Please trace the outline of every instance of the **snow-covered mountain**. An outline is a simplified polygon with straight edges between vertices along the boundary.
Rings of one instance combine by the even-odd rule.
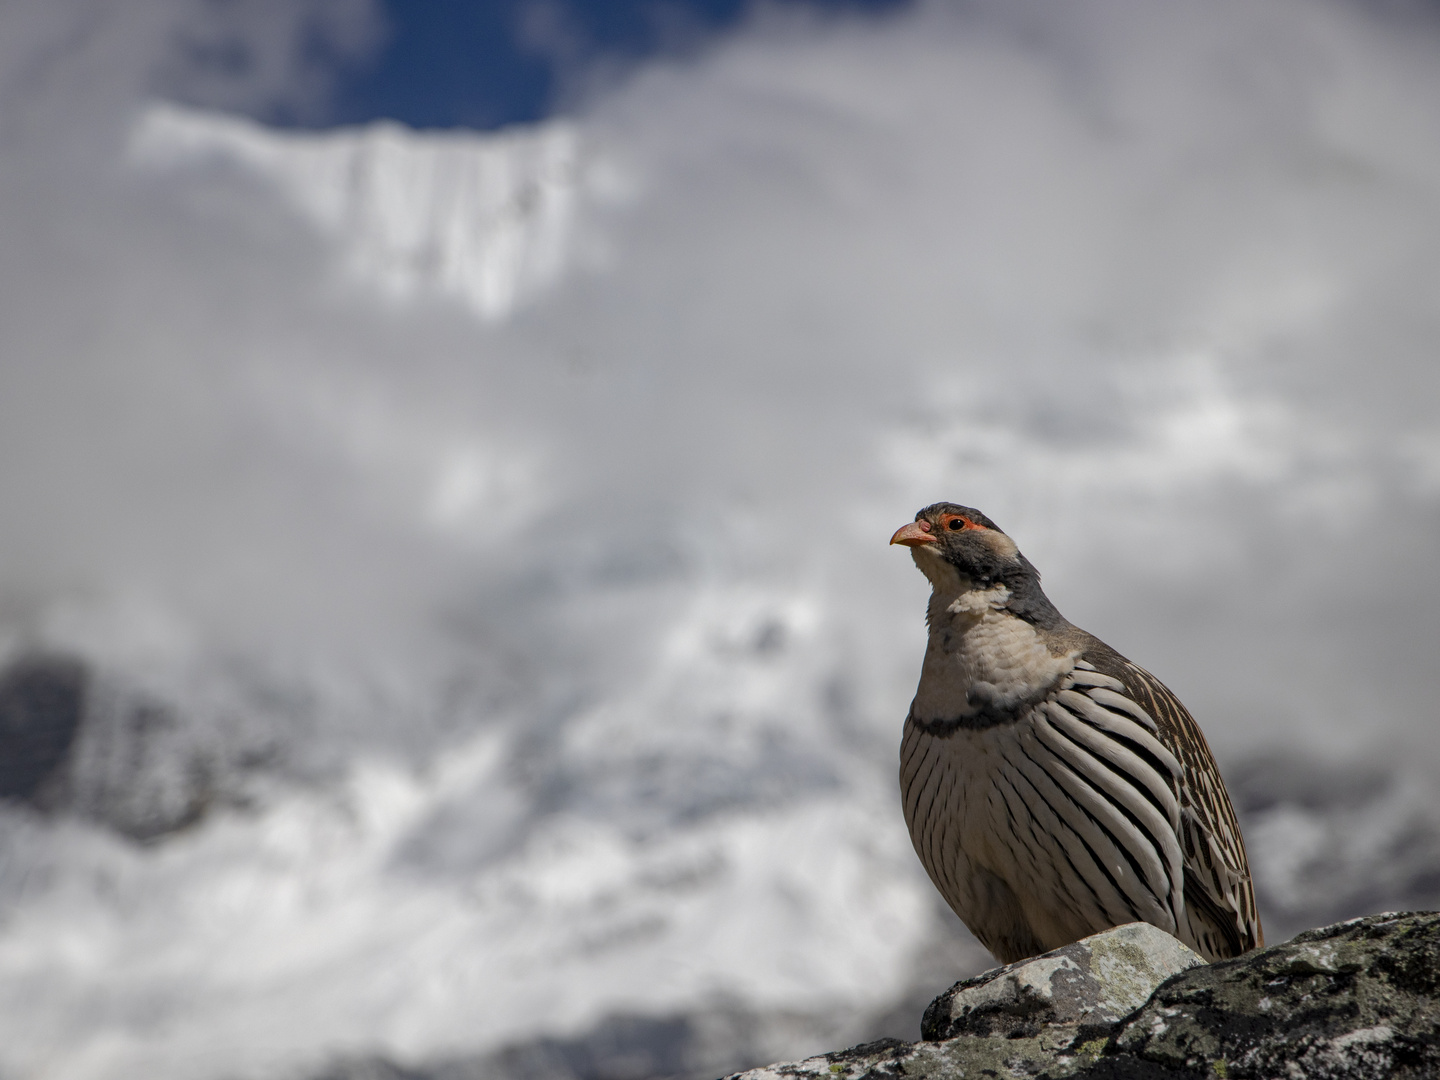
[[[923,646],[923,578],[885,539],[921,505],[946,496],[981,506],[1018,539],[1063,611],[1169,681],[1204,724],[1244,812],[1270,937],[1368,909],[1436,903],[1439,824],[1428,674],[1437,626],[1440,435],[1435,419],[1440,150],[1433,133],[1434,41],[1346,6],[1284,3],[922,9],[880,22],[762,19],[723,47],[646,70],[572,120],[492,135],[369,128],[301,134],[168,103],[112,102],[55,135],[55,90],[99,77],[47,38],[43,79],[10,78],[0,168],[0,505],[0,1074],[81,1080],[352,1076],[642,1076],[711,1072],[915,1027],[923,1000],[987,958],[940,907],[904,836],[894,781],[898,735]]]
[[[395,123],[380,123],[366,130],[304,135],[275,132],[241,118],[201,113],[167,104],[153,104],[138,117],[128,148],[135,165],[159,171],[228,164],[251,172],[272,184],[297,214],[334,244],[342,271],[386,296],[402,299],[425,293],[460,300],[484,319],[503,317],[518,303],[554,281],[568,261],[572,222],[584,181],[577,130],[561,121],[530,131],[478,138],[461,134],[414,133]]]

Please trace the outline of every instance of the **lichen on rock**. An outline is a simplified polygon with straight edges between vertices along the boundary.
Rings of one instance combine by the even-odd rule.
[[[1140,1061],[1200,1075],[1216,1075],[1215,1064],[1222,1063],[1228,1078],[1359,1078],[1440,1076],[1440,913],[1406,913],[1371,916],[1300,934],[1290,942],[1201,968],[1163,984],[1146,1005],[1119,1027],[1105,1056]]]
[[[736,1080],[777,1080],[813,1077],[829,1080],[957,1080],[981,1077],[1051,1080],[1074,1076],[1100,1080],[1314,1080],[1415,1080],[1440,1076],[1440,912],[1374,915],[1301,934],[1291,941],[1209,966],[1170,935],[1142,923],[1116,928],[1058,950],[958,983],[927,1008],[920,1044],[886,1040],[800,1061],[737,1073]]]
[[[1145,1003],[1158,985],[1169,976],[1204,963],[1202,958],[1169,934],[1146,923],[1133,923],[1098,934],[1046,954],[996,969],[956,984],[928,1006],[921,1027],[925,1041],[945,1040],[961,1034],[1007,1036],[1038,1034],[1041,1028],[1062,1025],[1106,1030]]]

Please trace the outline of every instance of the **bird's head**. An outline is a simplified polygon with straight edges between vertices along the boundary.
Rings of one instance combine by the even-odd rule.
[[[942,501],[922,509],[912,522],[898,529],[889,542],[910,547],[916,563],[936,587],[986,587],[998,582],[1007,582],[1036,573],[1012,540],[985,515],[976,509]]]

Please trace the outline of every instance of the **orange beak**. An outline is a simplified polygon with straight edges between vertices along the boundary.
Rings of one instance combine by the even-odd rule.
[[[924,521],[914,521],[902,527],[892,536],[890,543],[913,547],[936,542],[936,537],[931,534],[931,525]]]

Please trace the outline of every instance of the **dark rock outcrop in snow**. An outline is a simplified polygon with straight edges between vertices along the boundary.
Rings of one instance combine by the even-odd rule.
[[[1183,946],[1152,928],[1123,927],[959,984],[935,1001],[925,1015],[926,1042],[888,1040],[801,1061],[738,1073],[737,1080],[821,1079],[826,1080],[955,1080],[982,1077],[1235,1080],[1370,1080],[1440,1076],[1440,912],[1374,915],[1303,933],[1292,940],[1230,961],[1192,966]]]
[[[54,799],[54,792],[84,718],[88,677],[84,664],[70,657],[38,654],[19,658],[0,674],[0,797],[41,806]]]
[[[29,652],[11,659],[0,671],[0,799],[48,813],[67,814],[101,824],[135,840],[151,842],[200,820],[218,796],[207,749],[171,707],[154,697],[118,686],[80,657],[54,652]]]

